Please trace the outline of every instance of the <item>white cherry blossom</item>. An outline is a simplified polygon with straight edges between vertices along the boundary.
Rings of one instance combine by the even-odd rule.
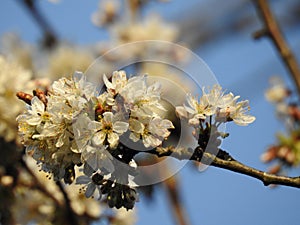
[[[105,112],[99,122],[97,121],[92,121],[89,125],[90,129],[96,130],[97,131],[94,135],[92,139],[93,144],[97,145],[95,146],[103,145],[106,138],[110,146],[110,148],[115,148],[118,144],[119,140],[119,136],[126,132],[128,128],[128,123],[116,120],[114,114],[111,112]]]
[[[224,93],[219,85],[215,85],[210,92],[206,93],[203,87],[203,94],[199,100],[199,101],[193,96],[187,93],[186,102],[183,106],[177,106],[176,111],[179,117],[187,119],[190,125],[197,127],[199,126],[201,120],[204,120],[208,117],[214,115],[216,120],[220,122],[227,122],[233,120],[237,125],[241,125],[243,126],[248,124],[254,122],[255,118],[254,116],[247,115],[246,113],[249,109],[248,105],[248,101],[236,102],[241,96],[235,96],[231,93],[227,94]]]
[[[170,131],[167,129],[171,129],[174,128],[172,122],[166,119],[162,119],[157,117],[151,118],[152,117],[148,117],[141,120],[131,119],[130,122],[130,129],[132,132],[130,135],[130,139],[136,142],[142,139],[144,146],[148,148],[149,147],[156,147],[162,144],[162,141],[170,135]]]
[[[226,114],[227,114],[227,118],[230,120],[232,120],[238,125],[245,126],[255,121],[255,117],[250,115],[246,114],[250,107],[249,108],[249,103],[246,99],[246,101],[242,101],[228,106],[227,107],[220,110],[221,113]]]
[[[127,79],[125,71],[114,71],[110,82],[105,74],[104,73],[103,79],[104,83],[107,88],[108,92],[109,92],[113,95],[117,94],[125,87],[127,83]]]

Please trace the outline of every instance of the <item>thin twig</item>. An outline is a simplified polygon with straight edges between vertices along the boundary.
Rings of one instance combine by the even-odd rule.
[[[219,149],[219,153],[216,156],[208,152],[205,152],[200,156],[187,151],[176,152],[176,150],[170,148],[163,152],[155,150],[144,152],[156,155],[159,157],[170,156],[176,158],[180,160],[190,160],[200,162],[212,166],[216,167],[221,168],[252,177],[262,181],[265,186],[269,185],[274,184],[293,187],[300,188],[300,177],[293,177],[281,176],[272,174],[253,168],[242,163],[232,158],[228,153],[221,149]]]
[[[267,0],[253,0],[256,6],[257,11],[264,25],[262,29],[258,31],[254,34],[254,38],[259,39],[257,38],[266,37],[270,38],[273,43],[277,49],[277,50],[285,65],[289,71],[296,85],[299,96],[300,96],[300,70],[296,59],[293,54],[284,38],[279,26],[274,16],[273,15]]]

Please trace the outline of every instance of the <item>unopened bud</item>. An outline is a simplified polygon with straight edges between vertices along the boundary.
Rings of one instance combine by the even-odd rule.
[[[270,172],[268,173],[274,174],[278,174],[280,172],[281,168],[281,166],[280,165],[276,165],[272,167],[268,170]]]
[[[47,100],[45,92],[40,89],[37,89],[33,91],[34,96],[36,96],[43,102],[46,107],[47,103]]]
[[[33,97],[32,95],[22,92],[17,92],[16,96],[21,100],[25,102],[26,104],[31,105],[31,101]]]
[[[277,153],[277,156],[281,158],[285,158],[288,153],[290,150],[288,147],[284,146],[280,147]]]
[[[290,164],[294,164],[294,163],[296,159],[296,157],[293,151],[292,151],[288,152],[288,153],[285,158],[288,163]]]
[[[278,149],[278,147],[277,146],[273,146],[269,148],[266,152],[262,154],[260,158],[262,162],[267,163],[271,161],[276,158],[277,153]]]

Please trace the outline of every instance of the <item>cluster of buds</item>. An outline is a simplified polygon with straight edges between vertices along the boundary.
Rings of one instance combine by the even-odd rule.
[[[285,87],[284,83],[279,77],[274,77],[270,80],[271,86],[265,93],[266,99],[274,105],[276,109],[276,113],[279,117],[284,123],[287,128],[288,133],[287,135],[281,134],[277,134],[278,144],[273,145],[266,150],[261,156],[261,160],[265,163],[276,162],[269,170],[271,173],[278,174],[282,172],[286,168],[294,167],[300,164],[300,110],[298,105],[294,103],[289,101],[292,93],[287,87]]]
[[[291,167],[299,165],[300,161],[300,136],[299,131],[295,131],[291,133],[291,136],[287,136],[280,134],[278,136],[279,143],[278,145],[274,145],[268,148],[261,156],[261,160],[265,163],[269,163],[275,161],[276,163],[275,165],[270,168],[269,172],[276,174],[280,173],[284,168],[285,167]]]

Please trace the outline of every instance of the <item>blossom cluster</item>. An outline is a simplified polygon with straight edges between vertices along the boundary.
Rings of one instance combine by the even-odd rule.
[[[218,122],[225,122],[234,121],[238,125],[245,126],[255,121],[255,117],[247,114],[247,111],[249,111],[249,103],[247,100],[243,101],[237,101],[241,96],[235,96],[231,93],[225,94],[220,85],[214,85],[212,89],[207,93],[203,87],[203,94],[199,100],[199,102],[195,97],[187,93],[186,102],[183,106],[176,107],[176,111],[180,117],[187,118],[190,125],[197,127],[201,121],[205,121],[209,116],[215,116],[215,120]]]
[[[65,183],[71,183],[76,179],[76,184],[84,185],[82,189],[87,197],[97,197],[101,199],[104,194],[109,207],[132,209],[137,198],[136,190],[132,187],[137,165],[134,159],[135,155],[142,150],[141,145],[147,150],[155,148],[159,149],[164,148],[162,144],[171,134],[171,129],[175,128],[171,120],[164,118],[167,114],[161,98],[162,86],[157,82],[149,83],[146,75],[135,76],[127,78],[125,71],[115,71],[110,78],[103,74],[103,85],[97,86],[89,82],[82,72],[76,72],[72,79],[62,78],[54,82],[47,91],[35,90],[34,95],[24,94],[27,107],[24,113],[18,116],[19,132],[23,143],[26,147],[26,152],[34,158],[44,171],[52,174],[55,180],[64,179]],[[199,101],[190,94],[187,94],[186,104],[175,108],[178,116],[187,120],[189,125],[195,128],[194,134],[201,150],[207,147],[209,137],[213,139],[214,147],[218,148],[220,143],[219,138],[227,136],[218,131],[218,126],[222,123],[233,121],[239,125],[247,125],[256,119],[246,113],[249,109],[248,101],[242,101],[238,102],[239,96],[235,96],[231,93],[225,94],[220,85],[216,85],[207,93],[203,88],[203,94]],[[75,171],[76,167],[80,167],[83,174],[79,176]],[[139,146],[137,152],[135,146]]]
[[[214,85],[212,89],[207,93],[203,87],[201,98],[199,100],[189,93],[186,97],[186,102],[181,106],[176,106],[176,112],[178,116],[186,120],[188,124],[194,128],[193,135],[198,140],[198,146],[195,150],[194,155],[198,155],[201,159],[203,151],[209,151],[214,154],[217,154],[222,139],[226,138],[230,134],[220,131],[219,126],[223,123],[233,121],[238,125],[245,126],[255,121],[255,117],[248,114],[249,108],[248,101],[237,101],[241,96],[235,96],[231,93],[225,94],[220,85]]]
[[[126,164],[133,170],[137,166],[132,158],[125,157],[126,152],[122,149],[129,149],[120,142],[120,137],[125,134],[132,143],[140,142],[147,148],[153,148],[159,146],[170,134],[169,129],[174,128],[172,122],[161,117],[159,112],[165,111],[160,98],[161,86],[157,83],[148,85],[146,75],[132,77],[127,79],[125,71],[115,71],[110,80],[105,74],[103,78],[106,91],[99,91],[99,88],[86,80],[85,75],[77,71],[72,79],[62,78],[54,82],[47,92],[34,92],[35,96],[29,95],[30,101],[25,112],[18,116],[19,132],[23,143],[26,147],[26,152],[32,155],[35,160],[39,163],[43,171],[53,174],[55,180],[64,179],[66,183],[72,183],[75,177],[74,166],[84,165],[85,176],[77,180],[77,184],[84,184],[87,198],[92,196],[97,188],[101,193],[106,194],[111,207],[119,207],[132,208],[136,198],[136,191],[128,186],[128,177],[119,177],[115,174],[120,170],[116,162],[120,161]],[[124,191],[122,195],[123,202],[115,197],[117,191],[105,191],[108,186],[111,190],[116,189]],[[124,178],[126,182],[119,187],[118,182],[124,183]],[[114,162],[114,158],[119,159]]]

